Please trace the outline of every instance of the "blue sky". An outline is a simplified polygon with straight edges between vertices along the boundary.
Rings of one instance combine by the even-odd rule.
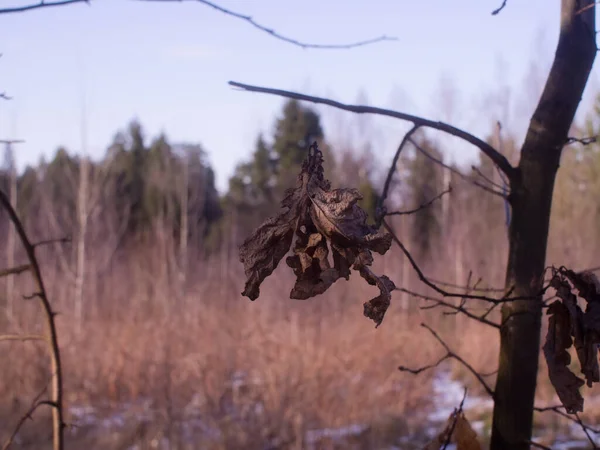
[[[558,30],[560,0],[512,0],[497,17],[490,14],[502,1],[498,0],[432,0],[420,2],[405,0],[221,0],[220,5],[252,16],[255,20],[295,39],[319,43],[345,43],[386,34],[399,38],[394,42],[385,42],[349,50],[304,50],[273,38],[243,22],[196,2],[151,3],[125,0],[92,0],[90,5],[49,8],[21,14],[0,15],[0,91],[7,91],[15,100],[0,103],[0,137],[26,139],[15,151],[19,167],[37,162],[42,154],[50,157],[60,144],[77,153],[82,150],[81,127],[83,98],[86,105],[88,153],[101,156],[115,132],[137,116],[150,137],[164,130],[172,141],[201,142],[217,172],[218,188],[224,189],[236,163],[249,156],[258,131],[269,133],[283,102],[281,98],[237,91],[226,84],[229,80],[299,91],[352,103],[360,100],[376,105],[448,121],[484,137],[493,120],[501,119],[506,127],[520,135],[524,131],[553,56]],[[406,125],[390,119],[360,118],[319,106],[325,128],[333,143],[354,140],[358,129],[372,141],[376,157],[384,163],[392,155]],[[444,141],[449,156],[461,160],[472,157],[475,151],[453,140]],[[596,67],[579,111],[584,111],[597,91]],[[2,7],[30,3],[3,0]],[[444,88],[455,96],[444,95]]]

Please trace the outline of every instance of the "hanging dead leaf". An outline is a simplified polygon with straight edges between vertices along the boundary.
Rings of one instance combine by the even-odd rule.
[[[322,154],[315,143],[310,148],[297,179],[296,188],[287,190],[282,203],[283,210],[278,216],[269,219],[257,228],[240,246],[240,260],[243,264],[247,279],[243,295],[255,300],[260,295],[260,285],[275,269],[281,260],[288,252],[295,238],[293,254],[286,259],[287,265],[292,268],[297,279],[289,297],[293,299],[307,299],[323,293],[340,278],[349,279],[351,269],[358,270],[369,283],[379,287],[380,295],[365,304],[365,315],[380,324],[390,303],[391,291],[395,289],[394,283],[385,276],[377,277],[367,267],[373,263],[372,250],[383,255],[389,250],[392,240],[391,235],[367,224],[367,214],[356,204],[362,197],[356,189],[331,189],[329,181],[324,178]],[[333,266],[330,262],[330,252]]]
[[[549,306],[547,314],[550,315],[548,331],[543,349],[548,368],[549,376],[551,382],[555,389],[560,400],[568,413],[583,412],[583,398],[579,389],[585,382],[568,369],[571,359],[568,349],[572,346],[573,341],[571,337],[571,318],[568,308],[561,301],[556,301]]]
[[[561,401],[569,414],[583,411],[583,399],[578,389],[586,382],[589,387],[600,380],[600,365],[598,359],[598,350],[600,343],[600,282],[594,273],[588,271],[576,272],[562,267],[554,270],[550,285],[554,289],[559,300],[550,305],[548,312],[551,316],[549,322],[549,327],[544,348],[544,354],[548,363],[549,377]],[[574,374],[568,368],[570,358],[567,351],[573,343],[575,348],[585,382]],[[588,303],[584,312],[578,303],[578,297]]]

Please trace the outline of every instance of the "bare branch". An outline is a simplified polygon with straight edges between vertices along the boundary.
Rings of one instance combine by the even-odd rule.
[[[495,182],[485,175],[479,168],[472,164],[471,168],[473,171],[477,173],[477,175],[483,179],[492,186],[497,188],[502,189],[505,187]]]
[[[5,341],[22,341],[20,342],[46,340],[45,336],[39,335],[0,335],[0,342]]]
[[[416,374],[437,366],[446,359],[454,359],[461,363],[465,367],[473,374],[489,396],[494,397],[494,392],[484,379],[482,375],[478,372],[468,363],[464,359],[454,352],[448,346],[433,329],[424,323],[421,323],[421,326],[427,329],[442,346],[443,346],[447,353],[439,361],[433,365],[425,366],[418,369],[412,369],[402,366],[398,367],[398,370]]]
[[[443,446],[442,445],[442,450],[446,450],[450,442],[456,426],[459,415],[463,412],[464,403],[466,399],[467,393],[467,389],[465,386],[463,397],[460,403],[458,408],[454,410],[453,415],[453,420],[450,427],[449,432],[447,436]]]
[[[429,306],[421,307],[421,309],[431,309],[440,306],[446,307],[452,309],[457,313],[461,313],[472,319],[476,320],[484,324],[500,329],[500,325],[496,323],[486,319],[487,311],[483,316],[479,316],[464,308],[464,304],[457,306],[443,300],[435,298],[422,294],[403,288],[397,287],[396,290],[407,294],[416,298],[422,299],[426,301],[435,302],[435,304]],[[491,306],[497,306],[495,304]]]
[[[575,12],[575,15],[578,15],[584,12],[589,9],[594,8],[595,5],[600,4],[600,2],[596,1],[583,7]]]
[[[410,142],[414,145],[416,149],[429,159],[442,167],[447,169],[453,173],[454,173],[464,180],[471,183],[487,192],[502,197],[504,200],[507,196],[502,192],[497,191],[484,184],[481,183],[464,174],[458,170],[446,164],[442,161],[432,155],[424,149],[414,140],[410,139]]]
[[[7,100],[12,100],[12,97],[8,96],[5,92],[1,92],[0,95],[0,99]]]
[[[568,137],[565,144],[566,145],[577,143],[584,146],[590,145],[597,142],[599,137],[600,136],[596,135],[594,136],[590,136],[581,138],[573,137]]]
[[[0,278],[3,277],[11,275],[15,275],[20,274],[26,271],[30,270],[31,266],[30,264],[24,264],[26,265],[21,265],[16,267],[0,270]]]
[[[52,414],[53,430],[53,450],[63,450],[64,446],[63,397],[62,368],[56,326],[54,319],[55,315],[48,299],[39,264],[35,252],[35,248],[31,243],[20,220],[9,199],[4,192],[0,190],[0,204],[7,212],[11,221],[15,228],[25,250],[27,255],[38,291],[36,295],[40,300],[40,304],[45,317],[45,323],[47,330],[47,338],[51,362],[52,384],[51,397],[51,401],[54,406]]]
[[[257,92],[275,95],[319,104],[323,104],[344,110],[360,114],[376,114],[395,118],[413,123],[413,124],[438,130],[460,138],[468,142],[477,147],[497,165],[507,176],[511,180],[516,178],[517,171],[504,156],[489,144],[469,133],[443,122],[430,120],[420,117],[396,111],[374,107],[361,105],[350,105],[341,103],[334,100],[302,94],[284,90],[261,87],[239,83],[240,82],[229,81],[229,85],[243,89],[252,92]]]
[[[500,13],[505,7],[507,3],[507,0],[503,0],[502,4],[490,14],[495,15],[496,15]]]
[[[595,442],[591,436],[586,426],[580,418],[578,413],[575,413],[575,415],[577,422],[580,426],[588,439],[592,445],[593,449],[598,449],[598,448]]]
[[[39,3],[26,5],[18,7],[8,8],[0,8],[0,14],[4,14],[24,12],[36,9],[55,6],[64,6],[77,3],[83,3],[90,4],[88,0],[63,0],[51,2],[42,0]]]
[[[390,187],[393,176],[396,171],[398,161],[401,153],[404,148],[412,136],[420,127],[420,125],[414,125],[411,130],[408,131],[403,138],[393,158],[384,184],[384,188],[381,196],[379,200],[377,210],[378,218],[377,222],[380,226],[380,222],[385,215],[384,204],[389,192]]]
[[[408,215],[416,213],[428,207],[446,194],[447,194],[453,191],[450,185],[448,188],[428,201],[420,205],[416,208],[410,210],[402,211],[397,211],[385,213],[386,216],[401,215]]]
[[[487,301],[494,304],[499,303],[511,302],[518,300],[535,300],[545,293],[549,286],[550,285],[544,286],[536,296],[523,296],[509,297],[514,289],[508,289],[503,297],[498,299],[487,296],[471,294],[457,293],[449,292],[441,288],[429,280],[424,274],[410,253],[399,239],[394,231],[384,219],[382,223],[391,235],[393,239],[408,259],[413,268],[422,282],[435,291],[445,297],[458,298],[462,298]]]
[[[34,248],[35,247],[51,244],[70,243],[72,240],[70,236],[64,236],[66,237],[58,238],[53,238],[39,241],[32,244]]]
[[[258,23],[250,16],[239,13],[225,8],[212,2],[205,0],[187,0],[188,1],[194,1],[210,7],[220,12],[235,18],[245,21],[259,30],[268,34],[272,37],[305,49],[349,49],[385,41],[397,41],[396,37],[389,37],[385,35],[378,37],[347,44],[318,44],[306,43],[283,35],[272,29]],[[148,2],[175,2],[179,3],[185,0],[138,0]]]
[[[2,447],[2,450],[8,450],[11,446],[14,440],[21,428],[28,419],[32,419],[32,415],[38,407],[39,407],[47,403],[40,401],[41,397],[43,396],[47,389],[47,384],[45,384],[43,390],[40,391],[33,400],[30,407],[26,412],[20,419],[14,429],[11,435]]]
[[[600,429],[594,428],[584,423],[579,419],[579,421],[565,412],[564,412],[559,409],[564,409],[564,405],[555,405],[557,406],[543,407],[534,407],[534,410],[538,412],[553,412],[579,425],[586,430],[596,434],[600,434]]]

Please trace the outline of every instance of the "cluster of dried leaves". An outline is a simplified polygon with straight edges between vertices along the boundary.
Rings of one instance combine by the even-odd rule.
[[[367,215],[356,203],[363,197],[356,189],[331,189],[330,182],[324,178],[323,156],[315,142],[309,149],[307,157],[303,163],[295,188],[287,190],[281,204],[283,208],[282,213],[262,223],[240,247],[240,260],[244,265],[247,280],[242,295],[254,300],[260,295],[260,285],[275,269],[280,261],[289,251],[295,238],[292,254],[285,259],[297,278],[290,295],[290,299],[307,299],[323,293],[340,278],[349,279],[351,268],[358,271],[367,282],[380,288],[380,295],[364,304],[364,314],[380,325],[388,308],[395,285],[386,275],[377,276],[370,269],[373,259],[372,251],[384,255],[391,246],[392,236],[388,233],[380,231],[366,223]]]
[[[594,273],[585,271],[580,273],[562,267],[553,270],[550,286],[554,288],[559,299],[548,306],[549,326],[545,344],[543,349],[548,368],[550,380],[554,387],[560,400],[568,413],[582,412],[584,401],[579,389],[586,383],[590,388],[593,382],[600,382],[600,369],[598,361],[598,346],[600,342],[600,282]],[[573,344],[586,382],[574,374],[569,368],[571,357],[568,350]],[[584,312],[578,304],[578,298],[588,303]]]

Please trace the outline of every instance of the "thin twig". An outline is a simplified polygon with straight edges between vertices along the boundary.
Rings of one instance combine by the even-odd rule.
[[[595,136],[583,137],[584,138],[568,137],[565,144],[565,145],[569,145],[575,143],[577,143],[584,146],[590,145],[597,142],[599,137],[600,136],[596,135]]]
[[[575,413],[575,415],[577,422],[580,426],[585,434],[592,445],[594,450],[595,449],[599,449],[598,448],[595,442],[587,430],[585,425],[581,419],[578,413]]]
[[[414,214],[428,207],[443,196],[452,192],[452,188],[450,185],[448,188],[428,201],[411,210],[388,212],[385,213],[386,216],[401,215],[407,215]]]
[[[72,240],[70,236],[64,236],[66,237],[59,238],[55,238],[43,240],[33,243],[33,247],[37,247],[46,245],[51,244],[70,243]]]
[[[5,92],[1,92],[0,95],[0,99],[7,100],[12,100],[12,97],[8,96]]]
[[[533,296],[523,296],[509,297],[513,290],[512,288],[508,290],[502,298],[498,299],[486,296],[472,294],[456,293],[446,291],[430,281],[424,274],[416,262],[411,254],[401,242],[394,231],[384,219],[382,223],[391,235],[393,239],[408,259],[420,280],[429,287],[438,293],[445,297],[458,298],[463,298],[486,301],[492,303],[503,303],[521,300],[535,300],[545,293],[549,286],[549,285],[542,288],[538,294]]]
[[[458,408],[454,410],[452,422],[447,436],[443,446],[442,446],[441,450],[446,450],[449,444],[450,444],[451,438],[455,430],[459,415],[462,414],[465,400],[467,395],[467,389],[465,386],[463,397],[460,403]]]
[[[507,290],[503,288],[492,288],[494,287],[487,288],[471,287],[454,283],[452,283],[437,279],[428,276],[427,278],[434,283],[438,285],[443,286],[459,289],[468,289],[475,292],[495,292],[502,293]]]
[[[496,15],[500,13],[505,7],[507,3],[507,0],[503,0],[502,4],[490,14],[495,15]]]
[[[258,23],[250,16],[239,13],[225,8],[212,2],[205,0],[186,0],[188,1],[194,1],[210,7],[222,13],[245,21],[261,31],[270,35],[275,38],[300,47],[304,49],[349,49],[376,43],[386,41],[396,41],[397,38],[384,35],[379,37],[369,39],[348,44],[316,44],[306,43],[280,34],[274,30]],[[181,2],[185,0],[138,0],[148,2]]]
[[[22,265],[11,268],[0,270],[0,278],[3,277],[11,275],[17,275],[27,271],[31,269],[31,265],[29,264],[26,264]]]
[[[89,0],[64,0],[51,2],[43,0],[38,3],[26,5],[18,7],[6,8],[0,8],[0,14],[4,14],[24,12],[31,10],[38,9],[55,6],[64,6],[77,3],[84,3],[89,4]]]
[[[23,341],[21,342],[36,340],[36,341],[41,340],[46,340],[46,337],[42,335],[0,335],[0,342],[5,341]]]
[[[562,405],[555,405],[557,406],[543,407],[534,407],[534,410],[538,412],[552,412],[557,414],[565,418],[574,423],[576,423],[581,427],[588,431],[592,432],[596,434],[600,434],[600,429],[595,428],[588,425],[584,423],[580,420],[579,421],[575,418],[565,412],[561,411],[565,407]]]
[[[8,213],[9,217],[15,228],[25,250],[30,263],[32,272],[38,291],[36,295],[40,300],[40,304],[45,317],[45,321],[47,329],[47,337],[50,354],[52,379],[51,401],[55,406],[52,411],[53,433],[53,450],[63,450],[64,446],[63,398],[62,369],[56,326],[54,319],[55,315],[49,302],[41,273],[40,267],[35,254],[35,248],[31,243],[20,220],[9,199],[4,192],[0,189],[0,203]]]
[[[494,187],[501,189],[503,189],[503,186],[497,183],[492,180],[481,171],[477,166],[473,165],[472,164],[471,169],[475,172],[488,183]]]
[[[414,140],[410,138],[410,142],[414,145],[416,149],[429,159],[435,163],[457,175],[466,181],[471,183],[476,186],[492,194],[505,198],[507,196],[503,193],[495,190],[486,185],[479,182],[464,174],[455,168],[450,166],[446,164],[438,158],[435,157],[428,152],[424,149]]]
[[[465,367],[473,374],[489,396],[494,397],[494,392],[484,379],[482,375],[478,372],[468,363],[461,357],[450,349],[449,347],[431,327],[424,323],[421,323],[421,326],[427,329],[442,346],[443,346],[447,353],[435,364],[426,366],[416,369],[412,369],[402,366],[398,367],[398,370],[408,372],[413,374],[417,374],[421,372],[438,366],[442,362],[447,359],[454,359],[461,363]]]
[[[384,203],[388,196],[391,183],[393,176],[397,169],[397,164],[401,153],[408,141],[415,132],[417,132],[421,125],[414,125],[405,135],[402,140],[392,160],[384,185],[383,191],[378,203],[377,212],[378,216],[377,219],[378,229],[381,221],[385,214]]]
[[[478,148],[496,164],[507,176],[511,180],[515,179],[517,171],[506,158],[488,143],[465,131],[443,122],[430,120],[420,117],[396,111],[380,108],[362,105],[350,105],[341,103],[331,99],[316,97],[284,90],[255,86],[232,81],[229,81],[229,85],[243,89],[252,92],[257,92],[280,96],[293,99],[331,106],[340,109],[360,114],[376,114],[395,118],[413,123],[413,124],[438,130],[460,138],[470,143]]]
[[[464,308],[464,305],[457,306],[440,299],[433,298],[401,287],[396,287],[396,290],[402,292],[417,298],[420,298],[427,301],[435,302],[435,304],[430,306],[421,307],[421,309],[431,309],[435,307],[442,306],[452,309],[457,313],[461,313],[465,315],[470,318],[495,328],[500,329],[500,325],[485,318],[486,317],[475,315],[470,311]]]
[[[23,414],[14,429],[11,435],[5,443],[2,448],[2,450],[8,450],[12,444],[14,440],[21,428],[28,419],[32,419],[32,415],[38,407],[39,407],[47,403],[45,402],[41,402],[40,399],[44,394],[47,390],[47,384],[45,384],[43,389],[36,395],[31,404],[31,405],[24,415]]]
[[[578,15],[584,12],[589,9],[593,8],[596,4],[600,4],[600,2],[597,1],[583,7],[575,12],[575,15]]]

